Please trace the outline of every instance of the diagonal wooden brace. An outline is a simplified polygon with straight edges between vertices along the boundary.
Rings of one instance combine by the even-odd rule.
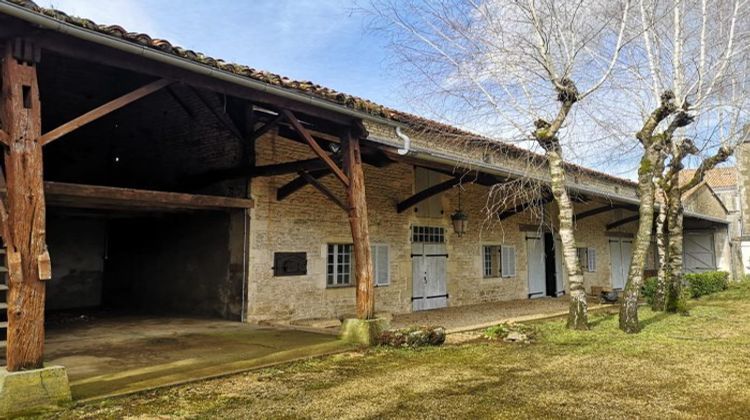
[[[324,161],[338,179],[348,188],[350,184],[350,181],[347,175],[342,170],[328,155],[320,146],[311,135],[300,123],[294,114],[288,110],[282,110],[281,112],[293,127],[305,140],[313,151],[320,159]]]
[[[46,133],[39,137],[38,142],[43,146],[52,142],[67,134],[112,112],[170,85],[173,81],[165,79],[160,79],[146,85],[96,108]]]

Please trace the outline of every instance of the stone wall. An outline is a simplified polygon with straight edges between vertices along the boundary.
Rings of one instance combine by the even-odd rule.
[[[414,167],[400,163],[395,163],[385,168],[365,167],[366,192],[369,210],[371,243],[388,244],[390,257],[390,285],[376,288],[376,311],[402,313],[411,311],[412,282],[411,245],[410,228],[415,225],[444,227],[446,231],[447,265],[447,285],[450,306],[528,298],[526,230],[542,230],[541,211],[526,212],[509,217],[501,222],[487,216],[489,187],[466,183],[462,187],[461,208],[469,217],[469,229],[463,236],[455,235],[449,216],[458,206],[458,187],[439,195],[442,217],[422,217],[412,208],[400,214],[396,212],[396,204],[414,193]],[[307,186],[279,203],[276,199],[276,189],[292,179],[294,175],[268,178],[254,178],[250,184],[255,207],[251,212],[248,297],[248,321],[345,317],[354,314],[355,291],[354,287],[326,288],[326,243],[352,243],[347,214],[312,187]],[[605,233],[606,224],[634,214],[621,209],[584,219],[577,227],[579,246],[595,248],[597,253],[597,271],[584,274],[586,286],[610,286],[609,251],[609,238]],[[307,147],[269,133],[256,143],[257,164],[263,165],[314,157]],[[516,275],[511,278],[483,278],[482,245],[502,245],[514,245],[516,252]],[[307,275],[276,277],[272,274],[274,252],[305,252],[307,256]],[[327,176],[321,181],[343,200],[345,191],[333,176]],[[615,235],[631,234],[637,226],[633,223],[615,229]],[[578,211],[599,207],[604,203],[594,202],[575,206]],[[546,205],[544,215],[553,214],[554,205]],[[545,226],[551,221],[547,215]]]
[[[750,231],[750,195],[748,189],[750,186],[750,143],[746,142],[737,147],[735,153],[736,165],[738,172],[739,196],[739,208],[741,215],[741,236],[747,236]],[[746,261],[750,258],[745,256]]]

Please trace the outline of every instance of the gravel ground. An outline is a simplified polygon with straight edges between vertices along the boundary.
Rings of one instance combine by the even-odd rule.
[[[529,300],[518,300],[452,307],[399,315],[394,315],[391,324],[393,328],[400,328],[413,325],[436,326],[444,326],[448,331],[452,330],[482,324],[501,321],[509,319],[534,315],[552,314],[568,310],[569,300],[565,297],[560,298],[545,298]]]

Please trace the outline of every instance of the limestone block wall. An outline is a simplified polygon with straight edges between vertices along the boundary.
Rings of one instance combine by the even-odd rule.
[[[396,212],[396,204],[414,193],[414,167],[405,164],[396,163],[384,168],[365,167],[366,192],[369,210],[371,242],[389,245],[390,285],[376,288],[376,310],[397,313],[410,312],[412,291],[411,225],[445,227],[448,257],[447,268],[447,284],[450,306],[465,305],[514,299],[525,299],[528,293],[526,233],[521,227],[541,227],[540,212],[525,212],[500,221],[487,215],[489,188],[474,184],[461,185],[461,208],[469,217],[469,229],[462,237],[453,232],[450,215],[458,206],[458,187],[442,194],[439,199],[443,214],[438,217],[419,217],[413,208],[400,214]],[[344,317],[354,314],[355,287],[326,288],[326,256],[328,243],[352,243],[347,214],[312,187],[307,186],[279,203],[276,199],[276,189],[292,179],[294,175],[277,177],[253,179],[250,187],[256,206],[251,212],[249,244],[248,321],[253,322],[270,319],[292,319]],[[579,245],[597,249],[597,270],[584,275],[587,289],[593,285],[608,286],[610,282],[608,238],[605,234],[605,224],[631,214],[617,210],[588,218],[577,226]],[[263,165],[313,157],[308,147],[276,136],[272,133],[261,138],[256,145],[257,165]],[[483,278],[482,245],[508,245],[516,248],[516,274],[510,278]],[[305,252],[307,256],[307,275],[273,277],[273,252]],[[327,176],[321,181],[341,198],[345,199],[344,190],[333,176]],[[617,232],[634,232],[633,224],[618,228]],[[602,204],[589,203],[578,206],[582,210]],[[553,214],[553,205],[547,205],[544,215]],[[550,217],[545,216],[545,225],[550,226]]]
[[[740,198],[739,199],[739,208],[741,215],[741,236],[747,236],[750,231],[750,194],[748,194],[748,188],[750,185],[750,143],[742,143],[736,150],[735,156],[738,173],[738,181]]]

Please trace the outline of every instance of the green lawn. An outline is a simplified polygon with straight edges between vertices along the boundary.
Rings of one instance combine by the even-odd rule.
[[[617,315],[591,315],[592,332],[567,332],[560,320],[539,324],[540,338],[532,345],[483,342],[418,350],[377,349],[361,353],[352,353],[121,398],[83,405],[53,416],[65,418],[106,418],[171,416],[185,418],[446,418],[494,417],[499,418],[737,418],[750,416],[750,284],[743,284],[720,294],[692,302],[689,316],[656,314],[644,308],[640,315],[645,328],[641,334],[628,336],[616,330]]]

